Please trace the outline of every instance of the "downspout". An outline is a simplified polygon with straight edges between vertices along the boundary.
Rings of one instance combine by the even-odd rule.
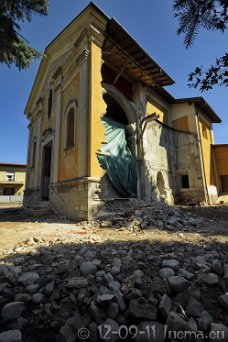
[[[200,158],[201,166],[203,171],[202,173],[203,179],[203,183],[206,196],[206,203],[209,204],[210,204],[209,195],[206,180],[206,174],[204,162],[203,155],[203,150],[201,136],[200,132],[199,119],[199,109],[195,108],[196,116],[196,121],[197,133],[199,141],[200,153]]]

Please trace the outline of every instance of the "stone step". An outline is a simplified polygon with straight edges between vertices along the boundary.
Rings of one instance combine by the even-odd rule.
[[[31,205],[25,208],[24,209],[25,212],[33,216],[40,216],[53,214],[54,212],[52,205],[49,201],[39,201],[35,202]]]

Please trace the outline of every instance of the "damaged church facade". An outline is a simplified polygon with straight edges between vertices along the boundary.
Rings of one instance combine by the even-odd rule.
[[[64,29],[47,47],[36,77],[25,111],[29,121],[28,165],[24,203],[25,208],[36,207],[40,201],[48,201],[57,212],[75,219],[92,219],[111,201],[124,201],[130,198],[144,199],[147,203],[156,200],[165,200],[169,205],[189,199],[207,203],[214,203],[222,191],[223,184],[217,169],[216,150],[214,146],[212,123],[222,122],[202,97],[179,99],[175,99],[163,88],[175,82],[161,68],[114,19],[109,19],[96,5],[91,4]]]

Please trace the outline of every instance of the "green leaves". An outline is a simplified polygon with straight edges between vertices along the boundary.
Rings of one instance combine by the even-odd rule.
[[[174,12],[174,16],[178,18],[179,23],[179,27],[177,31],[178,34],[184,33],[185,35],[184,43],[187,48],[192,45],[194,40],[198,34],[200,27],[202,27],[208,30],[213,30],[217,29],[223,32],[227,28],[228,14],[228,0],[174,0],[174,4],[173,6]]]
[[[25,21],[23,20],[31,21],[32,15],[36,13],[36,14],[47,15],[48,5],[48,0],[1,0],[1,5],[3,13],[9,17],[14,20],[20,20]]]
[[[0,63],[3,63],[9,66],[14,63],[19,70],[24,69],[29,67],[33,61],[43,55],[33,48],[29,46],[24,38],[20,34],[20,26],[18,21],[31,21],[33,13],[34,14],[46,15],[48,7],[48,0],[1,0],[0,3]]]
[[[174,16],[179,20],[179,26],[177,32],[178,34],[184,34],[184,44],[186,48],[190,47],[193,43],[198,34],[201,27],[210,30],[218,30],[222,32],[227,28],[228,16],[228,0],[174,0],[173,10],[174,8]],[[197,88],[201,91],[212,89],[214,85],[221,85],[226,86],[228,85],[227,74],[228,73],[227,54],[217,59],[215,64],[208,68],[207,70],[203,71],[202,67],[197,67],[193,72],[189,74],[189,86]]]
[[[212,89],[214,85],[224,86],[228,86],[228,54],[226,53],[225,55],[221,57],[216,59],[215,65],[211,65],[211,67],[204,71],[203,72],[202,66],[200,67],[196,67],[196,68],[193,72],[189,74],[189,79],[188,77],[189,84],[188,84],[190,87],[199,88],[199,90],[203,92],[203,91]]]

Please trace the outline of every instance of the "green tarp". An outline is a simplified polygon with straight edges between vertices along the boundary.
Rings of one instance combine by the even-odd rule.
[[[137,196],[137,166],[136,162],[127,145],[125,130],[125,127],[119,123],[105,117],[103,120],[106,132],[106,140],[107,144],[103,144],[101,148],[101,155],[97,155],[101,166],[107,171],[107,175],[110,181],[119,194],[126,198],[135,197]]]

